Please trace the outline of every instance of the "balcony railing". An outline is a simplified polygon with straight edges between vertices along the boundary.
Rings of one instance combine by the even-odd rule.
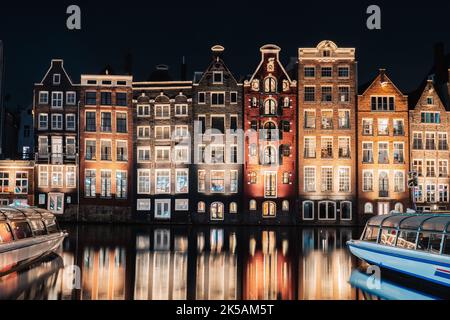
[[[379,197],[381,198],[385,198],[389,197],[389,191],[381,190],[379,192]]]

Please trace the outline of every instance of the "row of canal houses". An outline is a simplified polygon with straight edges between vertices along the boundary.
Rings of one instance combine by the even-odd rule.
[[[449,209],[448,92],[448,73],[439,81],[429,79],[410,97],[402,93],[382,68],[371,82],[358,88],[357,65],[354,48],[341,48],[331,41],[322,41],[316,47],[298,49],[298,63],[286,69],[279,60],[280,48],[274,45],[261,46],[259,63],[252,74],[244,79],[236,78],[223,61],[224,47],[212,46],[212,58],[205,71],[195,73],[193,81],[168,80],[161,65],[150,82],[134,82],[132,75],[116,75],[106,71],[99,75],[81,75],[80,83],[74,83],[66,71],[62,60],[54,60],[42,80],[34,86],[33,112],[35,139],[34,186],[34,204],[49,209],[67,219],[85,221],[130,221],[207,224],[236,223],[267,224],[355,224],[372,215],[388,213],[392,209],[403,211],[412,206],[412,196],[420,210]],[[411,169],[419,173],[419,186],[414,193],[408,187],[408,174]]]

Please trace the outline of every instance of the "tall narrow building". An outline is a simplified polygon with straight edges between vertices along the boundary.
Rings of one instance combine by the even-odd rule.
[[[450,125],[450,114],[443,103],[440,94],[441,93],[435,86],[432,80],[429,80],[421,86],[421,95],[411,101],[409,114],[410,132],[411,164],[411,170],[418,174],[418,185],[415,190],[414,195],[414,200],[419,211],[426,211],[447,210],[450,208],[449,203],[449,187],[450,183],[448,167],[450,156],[448,145],[448,137]]]
[[[358,132],[358,210],[365,218],[375,215],[387,214],[392,210],[403,212],[410,206],[410,193],[406,183],[409,170],[409,136],[408,105],[407,96],[402,93],[389,78],[382,68],[375,79],[358,95],[358,111],[357,116]]]
[[[299,219],[302,224],[316,223],[325,224],[353,224],[357,222],[356,205],[357,184],[356,177],[356,107],[357,67],[354,48],[341,48],[331,41],[322,41],[314,48],[299,48],[299,55],[298,86],[299,108],[299,139],[298,144],[299,168],[298,173]]]
[[[244,192],[246,221],[253,223],[293,223],[294,219],[296,192],[297,152],[297,82],[290,78],[279,59],[280,47],[270,44],[261,47],[261,59],[259,64],[250,79],[244,82],[244,127],[245,131],[244,182]]]
[[[35,158],[36,166],[36,186],[35,190],[36,198],[35,204],[40,207],[45,208],[56,214],[75,214],[78,201],[78,139],[77,135],[78,129],[78,111],[79,85],[72,82],[63,65],[63,60],[52,60],[50,67],[41,81],[42,82],[34,84],[33,110]]]
[[[193,199],[195,199],[192,217],[194,223],[235,223],[240,221],[240,214],[242,207],[242,191],[243,137],[242,84],[238,82],[223,61],[222,54],[225,49],[221,46],[217,45],[212,48],[212,60],[205,71],[199,74],[193,85],[194,152],[192,156],[193,162],[191,168],[191,191]]]
[[[132,77],[123,75],[112,75],[107,72],[102,75],[81,75],[80,103],[80,220],[87,219],[91,221],[129,221],[131,217],[131,205],[133,197],[132,187],[133,175],[133,132]]]

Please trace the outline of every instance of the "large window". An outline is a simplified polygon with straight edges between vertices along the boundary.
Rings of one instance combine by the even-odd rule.
[[[350,150],[350,137],[339,137],[338,139],[339,157],[340,158],[349,158],[351,157]]]
[[[438,163],[438,169],[439,177],[448,177],[448,160],[439,160]]]
[[[138,170],[137,174],[138,176],[137,194],[149,194],[150,192],[150,170],[146,170],[142,169],[144,170]]]
[[[222,145],[215,145],[210,147],[211,151],[211,163],[215,164],[218,163],[224,163],[225,158],[224,157],[224,146]]]
[[[276,158],[277,158],[276,154],[276,150],[274,146],[266,146],[264,149],[263,160],[263,164],[268,165],[276,164],[277,162]]]
[[[329,159],[333,158],[333,138],[331,137],[322,137],[321,140],[321,158],[325,159]]]
[[[170,184],[170,170],[156,170],[155,175],[155,193],[158,194],[166,194],[171,192]]]
[[[436,186],[433,184],[427,184],[426,187],[426,201],[430,203],[435,203],[436,201]]]
[[[57,188],[62,188],[63,186],[63,166],[52,166],[51,179],[51,186]]]
[[[339,98],[339,102],[344,103],[349,102],[350,100],[350,87],[346,86],[339,86],[338,89]]]
[[[211,126],[212,134],[224,134],[225,132],[225,117],[223,116],[211,116]]]
[[[273,93],[277,91],[277,80],[273,77],[268,77],[264,79],[264,92],[269,93]]]
[[[76,118],[75,114],[66,114],[66,129],[72,131],[74,131],[76,128]]]
[[[413,135],[413,149],[420,150],[424,149],[423,148],[423,137],[422,133],[418,132],[414,132]]]
[[[378,145],[378,163],[381,164],[388,164],[389,162],[389,146],[387,142],[379,142]]]
[[[387,119],[378,119],[378,135],[384,136],[389,135],[389,120]]]
[[[211,204],[210,212],[211,220],[223,220],[224,218],[224,204],[220,202],[215,202]]]
[[[174,152],[174,161],[177,163],[189,163],[189,148],[186,146],[176,146]]]
[[[341,220],[351,220],[352,218],[352,203],[347,201],[344,201],[340,203],[340,210]]]
[[[127,99],[127,93],[123,92],[117,92],[116,95],[116,105],[121,106],[127,106],[128,102]]]
[[[85,159],[88,160],[96,160],[96,140],[85,140]]]
[[[331,78],[332,76],[332,74],[333,68],[328,66],[324,66],[322,67],[321,68],[321,77],[324,78]]]
[[[304,89],[304,101],[307,102],[314,102],[315,100],[315,87],[313,86],[305,86]]]
[[[350,110],[339,110],[338,113],[339,122],[338,123],[340,129],[350,129]]]
[[[314,218],[314,203],[311,201],[306,201],[304,202],[303,203],[303,220],[313,220]]]
[[[127,131],[127,113],[123,112],[117,112],[116,115],[116,131],[119,133],[126,133]]]
[[[111,171],[109,170],[101,170],[101,197],[108,198],[112,197],[111,196]]]
[[[393,122],[393,132],[395,136],[403,136],[405,132],[404,131],[404,123],[403,119],[395,119]]]
[[[371,142],[364,142],[362,143],[363,159],[363,163],[373,163],[373,143]]]
[[[277,113],[277,104],[275,100],[273,99],[268,99],[264,101],[264,115],[276,115]]]
[[[14,194],[27,194],[28,192],[28,173],[26,172],[16,172],[15,181],[16,181],[15,190]]]
[[[322,86],[321,89],[321,101],[324,102],[332,102],[332,86]]]
[[[371,171],[363,171],[363,192],[368,192],[373,191],[373,172]]]
[[[307,129],[314,129],[316,126],[316,112],[313,110],[305,110],[304,115],[304,128]]]
[[[96,170],[88,169],[85,172],[85,196],[88,197],[95,197],[96,195]]]
[[[101,131],[104,132],[110,132],[112,131],[111,118],[111,112],[101,112]]]
[[[434,177],[436,176],[435,167],[435,160],[426,160],[426,176],[429,177]]]
[[[370,136],[373,135],[373,119],[363,119],[362,122],[362,135],[366,135]]]
[[[322,167],[321,170],[321,191],[324,192],[329,192],[333,191],[333,168],[331,167]]]
[[[175,116],[180,117],[184,116],[188,116],[188,105],[184,104],[179,104],[175,105]]]
[[[382,96],[372,96],[371,99],[371,107],[372,111],[394,111],[395,109],[395,99],[394,97]]]
[[[394,163],[399,164],[404,163],[404,143],[402,142],[394,142]]]
[[[315,67],[313,66],[305,66],[304,69],[304,77],[307,78],[315,78]]]
[[[336,220],[336,204],[335,202],[327,201],[322,201],[324,202],[319,202],[319,220]]]
[[[198,178],[198,192],[206,192],[206,171],[204,170],[199,170],[197,174]]]
[[[181,193],[183,194],[188,193],[189,189],[189,178],[188,169],[177,169],[176,172],[176,193]]]
[[[224,106],[225,104],[225,93],[221,92],[212,92],[211,95],[211,105],[214,106]]]
[[[339,192],[350,192],[350,168],[348,167],[340,167],[338,171],[339,181]]]
[[[86,92],[85,99],[85,104],[88,105],[96,105],[96,92]]]
[[[155,119],[169,119],[170,117],[170,105],[155,105]]]
[[[89,111],[85,113],[86,120],[85,126],[85,130],[89,132],[95,132],[96,130],[96,112],[93,112]]]
[[[238,191],[238,185],[239,181],[238,178],[238,171],[234,170],[233,170],[231,171],[230,172],[230,192],[233,193],[237,193]]]
[[[170,199],[166,200],[156,199],[155,202],[155,218],[162,219],[170,219],[171,213],[171,201]]]
[[[127,141],[116,141],[116,161],[128,161],[128,154]]]
[[[322,112],[321,125],[322,129],[333,129],[333,110],[322,110]]]
[[[216,193],[224,193],[225,191],[225,172],[223,171],[211,171],[211,192]]]
[[[52,100],[51,104],[52,108],[62,108],[63,106],[63,92],[52,92]]]
[[[275,217],[277,212],[276,203],[275,203],[271,201],[267,201],[263,203],[263,217],[268,217],[266,218]]]
[[[39,120],[38,125],[38,129],[41,130],[47,130],[48,128],[48,114],[44,113],[40,113],[38,117]]]
[[[316,158],[316,137],[305,137],[304,140],[304,157],[307,158]]]
[[[438,112],[422,112],[421,115],[421,122],[424,123],[439,124],[440,122],[440,113]]]
[[[112,144],[111,140],[101,140],[101,160],[104,161],[111,161],[112,159]]]
[[[305,167],[304,170],[304,191],[307,192],[315,192],[316,190],[316,168],[314,167]]]
[[[126,199],[127,197],[127,172],[125,171],[116,171],[116,197],[122,199]]]
[[[170,147],[155,147],[156,161],[157,162],[170,162]]]
[[[449,202],[449,186],[446,184],[439,184],[438,186],[439,198],[439,202],[441,203],[445,203]]]
[[[76,182],[76,167],[72,166],[67,166],[66,169],[66,184],[67,188],[75,188],[77,187]]]
[[[63,115],[61,114],[52,114],[51,117],[52,121],[51,124],[51,128],[54,130],[62,130],[63,128]]]
[[[48,180],[49,170],[49,166],[45,166],[41,165],[39,167],[39,181],[38,186],[41,187],[48,187]],[[3,175],[6,173],[1,173],[0,171],[0,192],[4,192],[3,189]]]
[[[421,160],[414,159],[412,162],[412,171],[417,173],[419,177],[423,176],[423,161]]]
[[[396,171],[394,174],[394,192],[405,192],[405,179],[404,172],[400,171]]]
[[[150,115],[150,105],[137,105],[137,116],[140,117],[149,117]]]
[[[438,133],[438,150],[448,150],[447,133]]]
[[[429,132],[425,134],[425,146],[426,150],[435,150],[435,133],[431,133]]]
[[[265,179],[264,188],[265,192],[264,194],[266,198],[275,198],[277,195],[277,173],[275,172],[266,172],[265,175]]]
[[[104,106],[108,105],[112,105],[112,93],[110,92],[101,92],[101,105],[105,105]]]
[[[150,160],[150,147],[139,147],[138,146],[137,151],[138,162],[149,162]]]

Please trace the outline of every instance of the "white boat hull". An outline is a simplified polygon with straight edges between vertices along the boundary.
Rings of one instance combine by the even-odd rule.
[[[450,287],[450,256],[432,254],[413,250],[409,250],[395,247],[386,246],[358,240],[352,240],[347,243],[352,254],[372,265],[374,265],[412,276],[445,286]]]
[[[0,245],[0,275],[7,273],[19,265],[36,259],[55,251],[59,248],[67,234],[63,232],[54,234],[24,239],[5,244]]]

